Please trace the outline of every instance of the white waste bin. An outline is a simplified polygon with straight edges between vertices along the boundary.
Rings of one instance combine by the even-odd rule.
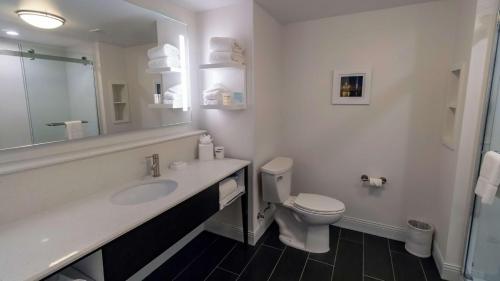
[[[431,224],[415,220],[408,220],[407,224],[409,229],[408,236],[406,241],[405,248],[408,252],[418,257],[425,258],[431,256],[431,251],[434,228]]]

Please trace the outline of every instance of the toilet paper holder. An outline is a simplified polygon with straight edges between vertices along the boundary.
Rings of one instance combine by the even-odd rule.
[[[361,181],[366,182],[370,181],[369,180],[369,177],[367,175],[363,174],[361,177]],[[381,181],[382,179],[382,184],[385,184],[387,181],[388,180],[384,177],[380,177]]]

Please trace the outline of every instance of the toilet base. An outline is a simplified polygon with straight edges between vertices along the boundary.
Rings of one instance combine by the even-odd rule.
[[[329,242],[329,224],[321,225],[309,225],[305,223],[291,210],[281,206],[277,206],[277,210],[275,215],[275,219],[279,227],[279,231],[280,233],[279,238],[281,242],[288,246],[313,253],[324,253],[330,251]]]

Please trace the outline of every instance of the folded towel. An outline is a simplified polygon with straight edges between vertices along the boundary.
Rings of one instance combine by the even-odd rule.
[[[225,52],[217,51],[215,52],[211,52],[209,58],[210,63],[222,63],[233,62],[242,64],[246,63],[243,55],[232,52]]]
[[[484,204],[492,204],[495,198],[498,188],[500,184],[500,154],[493,151],[488,151],[485,155],[482,162],[481,166],[480,175],[477,182],[475,190],[476,194],[481,197],[481,202]]]
[[[235,39],[226,37],[212,37],[210,40],[210,50],[213,51],[225,51],[234,52],[242,54],[243,53],[243,49],[238,43]]]
[[[83,138],[84,136],[83,124],[82,121],[78,120],[76,121],[68,121],[64,122],[65,124],[66,134],[66,138],[69,140]]]
[[[167,67],[176,68],[180,67],[180,60],[178,57],[170,56],[169,57],[165,57],[161,58],[153,59],[148,62],[148,67],[151,68],[163,68]]]
[[[163,95],[163,100],[174,100],[176,97],[176,95],[172,93],[168,92],[165,92]]]
[[[234,192],[237,188],[237,183],[235,179],[231,178],[229,178],[219,183],[219,199],[221,200],[223,199]]]
[[[173,93],[177,94],[182,93],[182,86],[181,84],[177,84],[173,86],[172,86],[167,89],[167,92]]]
[[[207,94],[204,94],[203,98],[206,100],[216,100],[221,99],[221,94],[219,93],[211,93]]]
[[[178,48],[172,45],[168,44],[164,44],[164,45],[159,46],[149,49],[147,52],[149,59],[153,59],[171,56],[173,57],[181,55],[180,54],[180,52]]]

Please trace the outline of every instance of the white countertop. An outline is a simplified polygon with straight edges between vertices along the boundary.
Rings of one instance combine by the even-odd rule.
[[[234,172],[250,164],[249,161],[230,159],[208,161],[192,161],[185,169],[177,171],[169,170],[162,171],[162,177],[157,179],[169,179],[177,181],[178,187],[172,194],[152,201],[135,205],[116,205],[110,202],[110,197],[118,191],[124,188],[124,186],[109,188],[93,195],[7,225],[0,226],[0,281],[37,280],[43,278],[101,247],[107,243],[182,202]]]

